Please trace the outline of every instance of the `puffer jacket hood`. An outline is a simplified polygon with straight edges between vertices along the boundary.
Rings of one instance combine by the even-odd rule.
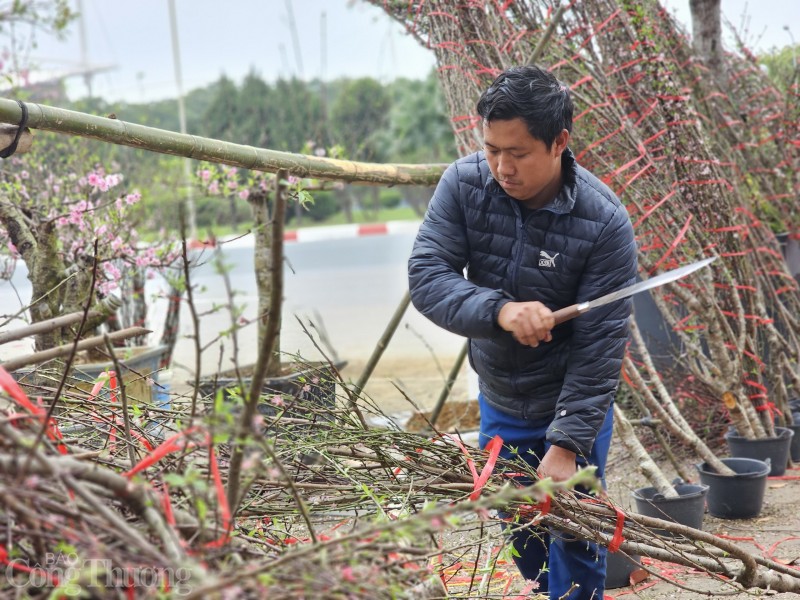
[[[521,210],[519,202],[508,196],[492,177],[482,151],[465,157],[449,166],[436,188],[409,259],[409,284],[413,305],[424,315],[448,331],[470,338],[469,361],[479,376],[481,393],[494,407],[524,419],[554,418],[546,438],[552,443],[587,457],[617,388],[627,338],[631,301],[620,301],[593,310],[552,329],[552,341],[533,348],[520,344],[497,324],[497,314],[508,301],[540,301],[553,310],[595,298],[634,283],[636,275],[636,249],[632,226],[624,207],[610,189],[577,163],[569,149],[562,154],[563,188],[548,205],[533,211]]]

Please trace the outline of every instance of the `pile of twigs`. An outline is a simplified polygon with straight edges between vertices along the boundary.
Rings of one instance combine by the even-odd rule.
[[[133,597],[169,590],[200,599],[234,591],[240,597],[458,597],[440,581],[447,568],[469,556],[477,564],[477,555],[502,545],[502,533],[492,509],[509,508],[521,515],[512,527],[538,526],[610,545],[613,549],[694,567],[715,574],[723,585],[800,591],[800,572],[746,553],[731,543],[699,531],[623,512],[606,500],[564,493],[575,485],[592,483],[592,473],[582,472],[565,486],[537,480],[521,461],[496,459],[497,441],[488,454],[466,446],[458,438],[439,434],[424,436],[390,428],[364,428],[348,396],[330,407],[299,406],[291,396],[265,396],[253,436],[239,442],[247,451],[239,487],[243,496],[237,506],[228,506],[225,491],[236,403],[209,399],[205,414],[190,423],[179,402],[160,431],[148,426],[146,412],[124,415],[114,402],[94,399],[94,410],[107,416],[103,422],[64,412],[50,419],[4,375],[0,429],[0,492],[2,503],[0,556],[11,586],[48,588],[73,585],[101,597],[122,591]],[[93,436],[60,434],[71,426],[94,424]],[[356,405],[360,411],[376,410],[362,397]],[[656,537],[653,528],[674,532],[675,537]],[[468,597],[487,597],[476,584]],[[477,569],[470,575],[478,582],[486,573]],[[133,427],[141,436],[128,435],[126,427]],[[521,488],[520,477],[535,483]]]

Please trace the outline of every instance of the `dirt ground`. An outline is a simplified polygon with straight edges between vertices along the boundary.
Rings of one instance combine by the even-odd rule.
[[[791,468],[783,478],[769,478],[762,511],[757,518],[745,520],[724,520],[705,514],[703,524],[703,530],[735,541],[750,552],[800,568],[800,468]],[[401,425],[406,424],[415,411],[403,394],[415,402],[421,409],[431,410],[439,396],[452,363],[444,360],[440,366],[433,365],[431,359],[415,360],[380,362],[365,389],[366,393],[384,413]],[[636,586],[607,590],[606,599],[627,598],[649,600],[667,599],[682,600],[723,596],[736,600],[764,597],[786,600],[800,598],[799,594],[779,593],[756,589],[745,592],[737,591],[730,585],[688,568],[644,559],[648,567],[674,583],[667,583],[651,576]],[[618,445],[613,445],[606,472],[610,498],[625,509],[634,509],[632,491],[648,484]],[[461,372],[445,405],[455,407],[449,417],[466,416],[459,426],[459,431],[466,432],[477,427],[477,411],[468,406],[468,382],[465,367]],[[350,362],[342,373],[346,380],[356,381],[364,369],[363,363]],[[512,566],[508,567],[508,577],[517,578]],[[522,583],[517,581],[513,588],[520,589]],[[689,457],[686,463],[698,462]],[[665,469],[671,478],[670,469]]]

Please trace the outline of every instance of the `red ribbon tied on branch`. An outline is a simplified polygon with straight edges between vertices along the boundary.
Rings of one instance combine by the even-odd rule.
[[[489,455],[486,463],[480,474],[478,474],[475,463],[467,449],[457,437],[449,434],[445,434],[461,449],[466,458],[467,465],[473,478],[474,488],[469,498],[472,502],[479,497],[481,492],[491,475],[493,471],[502,448],[503,442],[501,437],[497,435],[486,445],[485,450]]]

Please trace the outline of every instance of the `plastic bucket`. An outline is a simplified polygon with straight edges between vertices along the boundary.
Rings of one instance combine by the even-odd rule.
[[[771,465],[770,476],[780,476],[785,473],[789,457],[793,434],[791,429],[783,427],[775,427],[776,437],[770,438],[748,439],[732,431],[728,432],[725,436],[732,457],[739,458],[749,458],[764,461],[770,459]]]
[[[640,567],[641,560],[641,556],[631,556],[627,555],[622,552],[607,552],[607,563],[605,585],[605,589],[613,589],[630,586],[630,576],[634,571]]]
[[[722,458],[722,462],[737,474],[731,476],[721,475],[717,473],[705,462],[696,465],[702,483],[709,486],[706,500],[709,514],[720,518],[733,519],[755,518],[761,511],[770,467],[769,463],[760,460],[745,458]]]
[[[795,420],[797,424],[795,425],[789,425],[788,428],[792,430],[794,434],[790,445],[790,454],[791,460],[795,463],[800,463],[800,418],[796,418]]]
[[[796,463],[800,463],[800,399],[797,398],[789,401],[789,405],[791,410],[794,424],[788,426],[794,433],[790,447],[790,452],[791,460]]]
[[[698,530],[702,529],[703,518],[705,511],[705,500],[709,490],[709,485],[680,484],[673,484],[679,497],[671,498],[664,497],[653,487],[647,487],[634,490],[632,494],[639,514],[646,516],[665,520],[688,526]],[[660,530],[656,531],[662,535],[672,535],[665,531]]]

